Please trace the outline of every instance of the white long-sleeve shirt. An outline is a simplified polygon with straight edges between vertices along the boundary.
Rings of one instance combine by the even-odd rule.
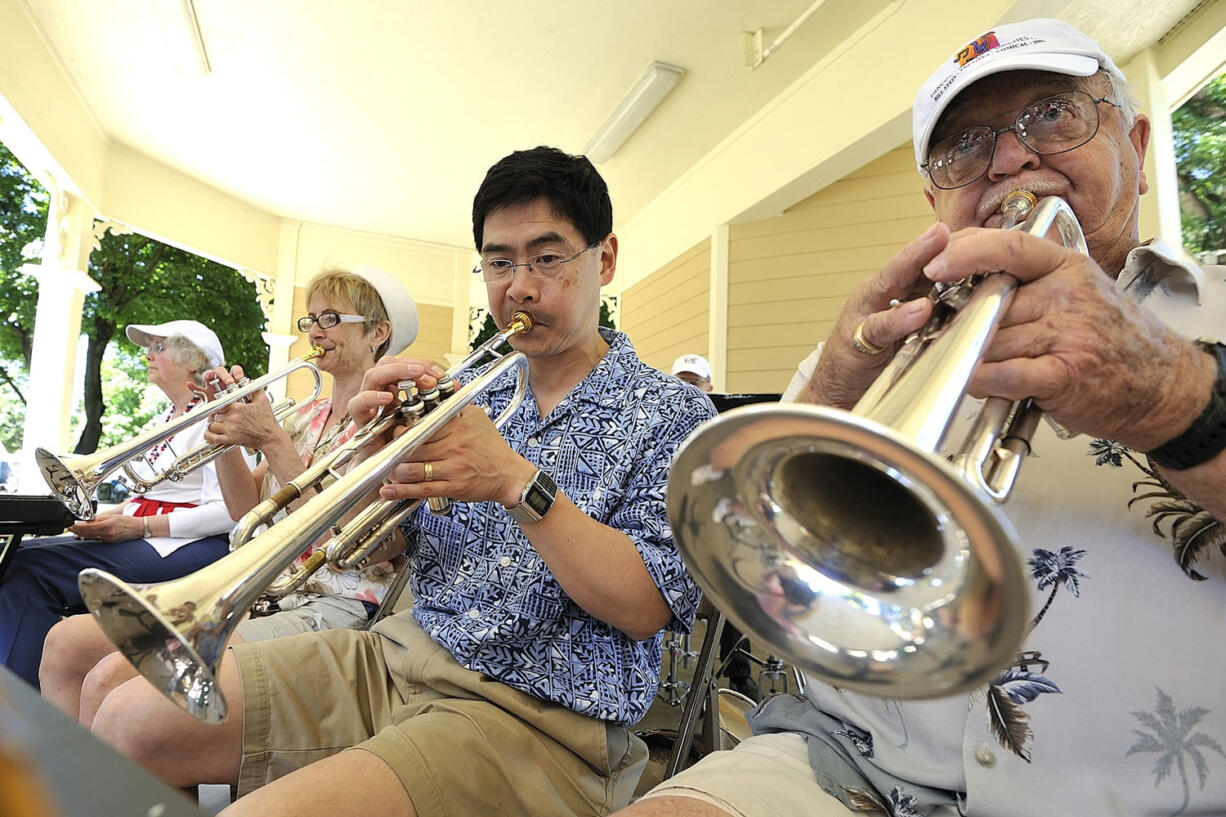
[[[163,557],[192,542],[209,536],[227,533],[235,525],[226,508],[218,482],[214,465],[210,463],[194,470],[178,481],[165,480],[142,495],[151,500],[173,503],[191,503],[197,507],[173,509],[168,515],[171,537],[150,537],[147,541]],[[146,458],[134,461],[133,470],[140,478],[148,478],[168,468],[176,458],[202,445],[207,423],[198,422],[179,432],[163,444],[159,444]],[[123,509],[126,515],[135,515],[136,504],[130,504]],[[163,417],[157,424],[167,422]]]

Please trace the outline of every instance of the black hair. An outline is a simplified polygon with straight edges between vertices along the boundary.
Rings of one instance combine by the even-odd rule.
[[[555,215],[572,223],[588,245],[601,240],[612,231],[612,207],[606,183],[586,156],[570,155],[554,147],[539,146],[532,149],[513,152],[490,167],[474,199],[472,215],[474,240],[477,250],[481,251],[485,219],[490,215],[506,207],[524,204],[539,198],[548,200]]]

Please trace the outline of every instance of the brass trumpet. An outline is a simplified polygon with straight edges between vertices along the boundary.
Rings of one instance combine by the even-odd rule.
[[[139,477],[131,466],[132,461],[191,425],[208,421],[211,416],[240,400],[246,400],[272,383],[304,367],[314,376],[313,400],[322,389],[321,374],[312,362],[324,354],[322,347],[313,346],[309,353],[293,361],[284,369],[226,389],[201,408],[140,434],[128,441],[86,455],[57,455],[43,448],[36,449],[35,456],[42,475],[55,496],[79,519],[93,520],[94,512],[90,499],[97,486],[116,470],[122,468],[136,491],[143,493],[162,481],[182,479],[188,473],[215,459],[231,447],[227,445],[202,445],[180,457],[166,470],[149,478]],[[293,410],[296,401],[289,399],[277,403],[273,409],[278,422]]]
[[[741,628],[814,677],[841,688],[885,697],[929,699],[984,685],[1014,655],[1026,632],[1027,592],[1012,528],[996,507],[1011,492],[1041,412],[1027,401],[988,400],[953,465],[939,453],[967,386],[1016,290],[1018,280],[1005,272],[934,289],[934,318],[907,342],[851,412],[813,405],[749,406],[729,411],[695,432],[678,453],[668,484],[668,513],[680,551],[703,591]],[[1020,190],[1004,201],[1005,227],[1045,236],[1055,229],[1065,245],[1089,254],[1075,215],[1061,198],[1040,201]]]
[[[497,421],[501,425],[519,407],[527,388],[527,358],[517,351],[499,358],[492,366],[415,421],[408,430],[307,499],[299,508],[215,563],[175,581],[132,586],[104,571],[86,568],[78,578],[83,599],[103,631],[134,667],[165,695],[198,719],[217,724],[226,716],[226,703],[216,682],[216,672],[233,630],[278,575],[388,477],[414,450],[509,371],[517,373],[517,392]],[[418,503],[378,501],[342,529],[358,539],[345,552],[372,551]],[[448,373],[449,378],[510,335],[531,330],[531,316],[517,312],[508,328]],[[312,468],[321,478],[342,462],[350,462],[360,444],[324,461],[329,467]],[[278,500],[288,504],[310,486],[300,479]],[[366,429],[383,428],[401,420],[400,411],[374,420]],[[268,518],[270,504],[249,514],[254,521]],[[366,538],[373,521],[378,539]]]

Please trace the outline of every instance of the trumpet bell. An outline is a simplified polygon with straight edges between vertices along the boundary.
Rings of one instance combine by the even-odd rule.
[[[84,602],[103,631],[130,663],[160,691],[193,716],[208,723],[221,723],[228,709],[218,686],[215,673],[233,630],[249,610],[236,610],[221,601],[222,593],[201,597],[200,583],[189,577],[159,584],[132,585],[105,571],[92,568],[81,571],[78,584]]]
[[[82,457],[59,456],[41,447],[35,450],[36,462],[48,486],[59,500],[79,519],[92,521],[95,512],[91,500],[91,496],[101,480],[96,474],[91,474],[92,465],[82,461],[88,458]]]
[[[702,427],[680,450],[669,478],[668,512],[680,551],[702,589],[738,626],[811,675],[837,687],[893,698],[927,698],[950,695],[985,684],[1011,659],[1025,633],[1025,585],[1009,522],[942,458],[918,449],[890,427],[848,412],[811,405],[755,405],[732,410]]]

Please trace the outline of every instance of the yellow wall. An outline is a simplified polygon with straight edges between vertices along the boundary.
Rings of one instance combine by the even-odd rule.
[[[709,241],[702,241],[646,279],[631,286],[622,293],[620,329],[628,335],[640,358],[650,365],[668,371],[677,356],[688,353],[707,355],[709,334],[710,256]]]
[[[933,221],[932,213],[920,191],[922,187],[909,145],[903,145],[849,174],[775,218],[731,225],[729,237],[727,379],[726,389],[731,392],[779,392],[784,389],[799,363],[828,333],[846,296],[858,282],[872,273]]]
[[[422,356],[445,363],[445,354],[451,350],[452,328],[452,307],[418,303],[419,323],[418,339],[402,355]],[[313,383],[312,376],[303,370],[290,375],[286,395],[299,399],[308,395]],[[305,297],[306,287],[294,287],[294,316],[302,316],[308,313]],[[304,355],[310,350],[306,334],[301,336],[291,347],[289,354],[291,359]],[[325,377],[324,395],[330,394],[330,384]]]

